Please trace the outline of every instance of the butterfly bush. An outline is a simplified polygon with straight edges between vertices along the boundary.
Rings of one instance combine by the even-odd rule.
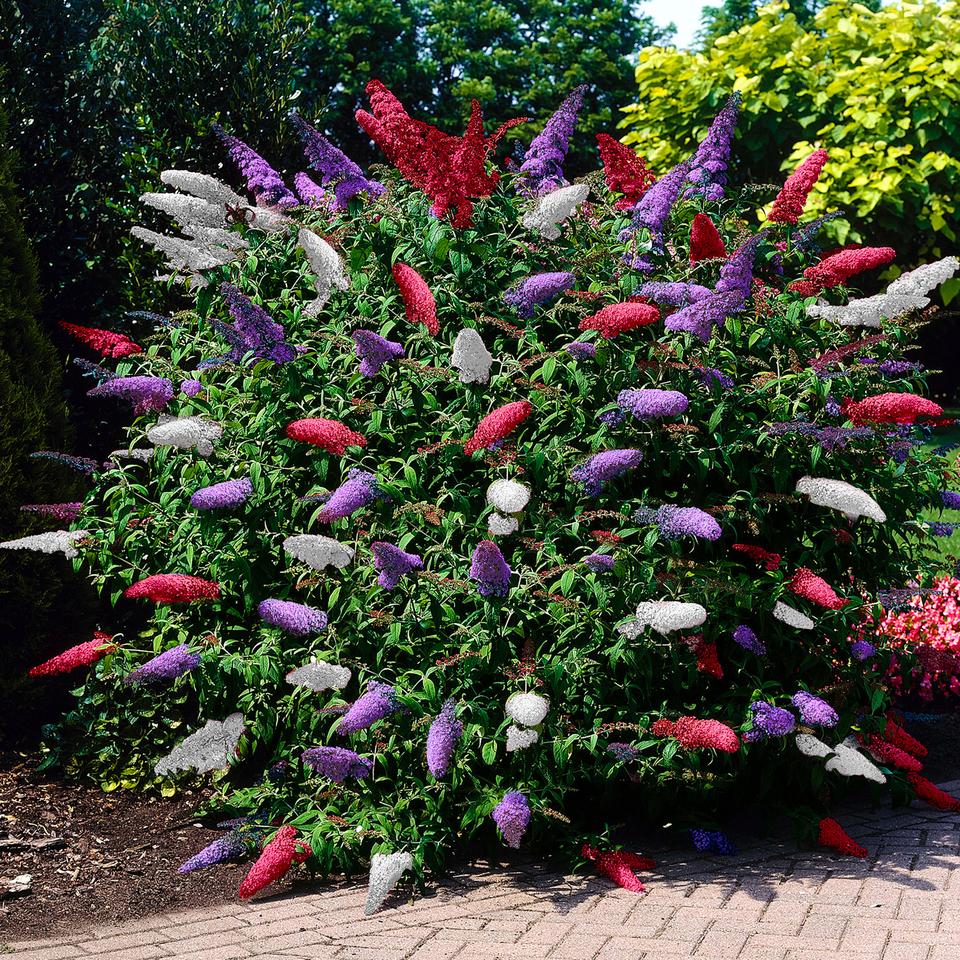
[[[737,190],[736,97],[723,107],[690,161],[655,173],[609,130],[584,130],[590,91],[574,92],[530,146],[524,171],[502,167],[504,141],[524,132],[513,122],[489,131],[477,106],[464,128],[442,131],[419,117],[376,80],[357,118],[381,161],[369,175],[304,118],[289,117],[287,131],[307,157],[289,171],[226,132],[221,138],[247,188],[235,190],[203,172],[164,171],[146,206],[178,230],[134,232],[169,259],[171,317],[141,311],[136,342],[111,326],[64,329],[95,393],[132,401],[122,450],[81,457],[40,450],[30,470],[79,483],[83,492],[15,514],[2,538],[14,565],[51,564],[61,577],[73,566],[101,590],[104,635],[35,669],[37,680],[71,669],[78,702],[47,742],[50,760],[96,782],[197,789],[248,822],[200,857],[199,866],[244,858],[252,868],[242,894],[286,886],[302,861],[321,874],[369,871],[372,911],[403,876],[423,883],[460,844],[474,839],[575,850],[604,831],[602,795],[643,822],[673,821],[708,835],[704,855],[726,852],[712,824],[743,797],[793,813],[812,838],[851,777],[939,804],[890,712],[895,691],[960,692],[953,607],[960,593],[945,580],[931,590],[932,526],[958,486],[937,433],[945,419],[907,353],[958,267],[953,257],[903,272],[889,247],[820,248],[823,222],[802,212],[822,155],[792,173],[764,220],[751,190]],[[591,868],[635,891],[640,860],[589,843]],[[564,156],[574,136],[599,145],[594,172],[574,180]]]

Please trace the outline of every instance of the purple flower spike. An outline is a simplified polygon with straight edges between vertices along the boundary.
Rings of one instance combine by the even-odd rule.
[[[125,376],[112,379],[88,391],[88,397],[120,397],[132,403],[134,414],[138,416],[148,412],[163,411],[173,396],[174,390],[171,381],[165,378],[146,376]]]
[[[298,172],[294,177],[294,188],[302,203],[314,209],[328,209],[333,198],[329,195],[305,172]]]
[[[181,644],[158,655],[124,677],[124,684],[151,684],[174,679],[190,672],[198,666],[201,661],[201,655],[191,652],[187,644]]]
[[[749,706],[753,716],[753,736],[749,736],[749,739],[762,739],[767,736],[784,736],[794,730],[796,726],[796,719],[789,711],[764,701],[755,701]]]
[[[180,389],[183,394],[190,398],[197,396],[203,390],[203,385],[201,381],[196,379],[186,379],[181,382]]]
[[[739,246],[721,268],[715,290],[719,293],[737,292],[745,305],[747,298],[751,295],[753,282],[753,268],[758,247],[766,232],[762,230]]]
[[[654,389],[628,389],[620,392],[617,398],[618,405],[637,419],[643,420],[656,418],[682,415],[688,408],[689,400],[684,394],[677,391]]]
[[[214,841],[194,856],[182,864],[178,869],[178,873],[186,874],[225,862],[241,859],[247,853],[247,845],[238,833],[231,833]]]
[[[212,124],[212,130],[225,146],[231,159],[245,179],[248,190],[253,193],[258,204],[283,210],[298,206],[297,199],[284,184],[282,178],[264,159],[245,143],[228,133],[218,124]]]
[[[399,708],[395,690],[392,686],[371,680],[365,693],[357,699],[340,720],[337,729],[337,734],[344,735],[357,732],[368,728],[378,721],[390,715]]]
[[[355,468],[348,471],[348,479],[339,486],[327,499],[322,509],[317,516],[319,522],[328,523],[351,516],[355,512],[383,495],[375,476],[368,472]]]
[[[463,733],[463,724],[456,719],[456,703],[454,699],[449,699],[444,704],[439,714],[432,722],[428,733],[426,751],[427,765],[430,772],[436,779],[440,779],[448,772],[455,749]]]
[[[878,650],[877,647],[865,640],[858,640],[851,645],[851,655],[858,661],[863,662],[877,655]]]
[[[610,572],[614,569],[615,559],[612,555],[594,553],[586,557],[584,560],[585,565],[594,573]]]
[[[482,540],[473,553],[469,577],[477,582],[477,589],[481,596],[502,598],[507,596],[510,588],[511,570],[498,546],[490,540]]]
[[[548,303],[574,286],[575,278],[571,272],[537,273],[526,278],[504,294],[503,299],[506,304],[515,308],[520,317],[528,319],[534,316],[536,307]]]
[[[659,252],[663,251],[662,235],[673,206],[677,200],[690,168],[691,159],[677,165],[652,185],[634,208],[631,223],[620,235],[620,241],[626,241],[633,234],[642,229],[647,230],[654,244],[654,251]],[[652,265],[645,257],[633,267],[647,272],[652,269]]]
[[[687,197],[700,196],[709,201],[723,200],[726,175],[734,132],[742,99],[739,93],[734,93],[714,119],[705,137],[694,156],[691,168],[687,178],[693,186],[684,192]]]
[[[379,572],[378,581],[379,585],[388,590],[394,589],[402,577],[411,572],[423,569],[423,562],[421,557],[415,554],[408,553],[393,545],[383,542],[375,542],[370,545],[375,557],[375,568]]]
[[[594,359],[596,356],[597,349],[594,343],[583,341],[574,341],[564,347],[565,351],[576,359]]]
[[[203,510],[230,509],[238,507],[247,501],[253,492],[253,486],[249,477],[227,481],[198,489],[191,497],[191,504],[194,508]]]
[[[656,521],[661,535],[666,539],[676,539],[683,536],[692,536],[699,539],[714,541],[720,538],[722,531],[716,520],[709,514],[699,508],[664,505],[657,510]]]
[[[690,830],[691,838],[697,851],[705,853],[714,853],[720,855],[736,855],[736,848],[723,831],[712,831],[694,828]]]
[[[30,459],[43,459],[59,463],[80,473],[91,474],[95,473],[100,468],[98,462],[90,458],[74,456],[63,452],[42,450],[30,454]]]
[[[235,328],[225,324],[218,324],[214,326],[234,344],[226,359],[237,361],[247,352],[252,351],[256,357],[272,360],[278,364],[288,362],[296,358],[298,354],[296,348],[285,341],[285,331],[283,326],[274,322],[268,313],[261,307],[255,304],[234,285],[223,282],[220,291],[226,300],[235,324]],[[237,336],[231,337],[230,330]]]
[[[960,493],[949,491],[942,491],[940,495],[943,506],[949,509],[960,509]]]
[[[683,307],[712,295],[712,291],[708,288],[700,285],[681,282],[645,282],[637,291],[637,295],[662,306],[670,306]]]
[[[294,602],[271,598],[263,601],[258,605],[258,614],[265,623],[279,628],[295,636],[305,636],[322,632],[328,625],[328,617],[325,612],[307,605]]]
[[[766,655],[766,648],[762,641],[758,639],[755,633],[749,626],[744,625],[740,625],[733,631],[733,639],[738,645],[749,652],[762,656]]]
[[[78,517],[82,509],[82,502],[65,502],[67,503],[43,504],[27,504],[20,507],[21,511],[45,516],[62,523],[69,523]]]
[[[621,475],[639,465],[643,456],[641,451],[633,449],[620,449],[618,450],[605,451],[595,455],[571,472],[571,478],[584,486],[585,493],[589,496],[597,496],[603,488],[604,483]]]
[[[371,760],[361,757],[353,751],[345,748],[322,746],[305,750],[301,755],[301,761],[315,772],[337,783],[341,783],[348,779],[363,779],[371,773],[373,765]]]
[[[518,848],[531,820],[531,812],[527,798],[521,793],[515,791],[506,793],[491,815],[499,828],[505,842],[510,848]]]
[[[355,343],[356,355],[361,362],[360,371],[363,376],[370,377],[376,376],[384,365],[390,361],[404,356],[404,347],[399,343],[387,340],[374,332],[366,330],[356,330],[352,335]]]
[[[715,328],[723,324],[727,317],[743,308],[743,299],[737,292],[732,291],[720,294],[714,293],[687,306],[664,318],[664,328],[674,332],[689,332],[704,342],[709,341]]]
[[[839,718],[837,713],[831,705],[822,699],[806,691],[799,691],[791,698],[794,706],[798,711],[804,724],[811,726],[815,726],[827,728],[833,728],[838,722]]]
[[[715,368],[707,367],[696,367],[690,372],[698,379],[702,385],[708,389],[718,385],[721,389],[731,389],[735,386],[735,382],[721,371]]]
[[[321,185],[328,190],[332,188],[332,195],[328,195],[327,204],[332,210],[345,210],[350,200],[362,192],[372,198],[384,194],[386,187],[378,181],[366,179],[360,167],[301,117],[298,113],[291,111],[289,117],[302,141],[303,149],[311,167],[321,175]],[[306,200],[304,193],[297,183],[298,192]],[[308,179],[305,174],[299,176]]]
[[[533,139],[525,154],[520,167],[521,188],[525,193],[539,195],[567,185],[562,167],[579,112],[582,108],[587,85],[580,85],[573,90],[547,122],[540,134]]]

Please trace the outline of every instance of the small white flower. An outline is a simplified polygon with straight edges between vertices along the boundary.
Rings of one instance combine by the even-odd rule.
[[[886,777],[877,766],[855,747],[855,741],[849,738],[842,743],[833,748],[835,755],[828,759],[825,765],[826,770],[834,771],[848,777],[859,776],[881,784],[886,783]]]
[[[525,729],[512,725],[507,728],[506,749],[507,753],[527,749],[535,744],[539,738],[539,733],[534,729]]]
[[[514,514],[523,510],[529,502],[531,495],[530,487],[516,481],[507,479],[499,479],[492,482],[487,489],[486,496],[487,503],[503,514]]]
[[[637,633],[630,634],[621,629],[621,633],[635,638],[644,628],[649,627],[662,635],[679,630],[691,629],[701,625],[705,622],[707,615],[705,608],[699,604],[676,601],[647,601],[639,604],[636,611],[636,619],[630,623],[636,624]]]
[[[507,536],[516,532],[520,526],[517,517],[505,515],[495,512],[488,517],[488,531],[491,536]]]
[[[815,628],[815,622],[804,614],[792,607],[777,600],[773,610],[773,616],[777,619],[796,629],[809,630]]]
[[[522,221],[524,227],[539,232],[541,236],[547,239],[557,239],[560,235],[559,225],[574,213],[579,204],[586,200],[590,189],[585,183],[559,188],[543,195],[538,198],[534,207],[525,214]]]
[[[286,675],[286,682],[292,685],[307,687],[314,692],[320,692],[330,689],[340,690],[346,687],[352,677],[350,669],[339,665],[313,659],[309,662],[293,670]]]
[[[46,532],[0,543],[0,549],[33,551],[48,554],[60,552],[68,559],[72,559],[79,555],[75,543],[87,535],[89,531],[81,530],[60,530]]]
[[[400,852],[389,854],[374,854],[371,859],[371,863],[368,884],[368,893],[364,911],[365,916],[371,916],[381,905],[397,884],[404,873],[412,869],[413,863],[411,855],[405,852]]]
[[[309,316],[316,316],[329,299],[333,289],[344,290],[348,289],[349,283],[342,260],[332,246],[312,231],[302,228],[298,234],[298,243],[306,256],[314,276],[314,282],[317,292],[317,299],[306,306],[305,311]]]
[[[160,178],[162,182],[177,189],[213,204],[228,205],[233,207],[246,206],[247,202],[227,185],[210,175],[183,170],[171,170],[161,171]]]
[[[172,446],[182,449],[195,449],[202,455],[206,456],[212,453],[214,442],[222,437],[223,429],[218,423],[196,416],[171,417],[162,414],[158,423],[147,431],[147,439],[156,446]]]
[[[518,724],[525,727],[535,727],[542,723],[549,711],[550,704],[548,699],[534,693],[524,692],[518,692],[511,695],[505,703],[505,713]]]
[[[235,712],[222,721],[210,720],[200,729],[191,734],[155,765],[155,771],[159,777],[175,772],[193,768],[202,773],[227,767],[235,755],[236,748],[245,726],[242,713]]]
[[[805,756],[823,758],[827,757],[834,753],[833,749],[813,735],[801,733],[796,735],[796,744],[801,753]]]
[[[284,540],[283,547],[288,554],[317,570],[322,570],[331,565],[338,569],[345,568],[353,560],[355,552],[353,548],[331,538],[320,535],[301,534],[292,536]]]
[[[459,331],[455,340],[451,360],[451,366],[459,372],[459,380],[463,383],[488,383],[493,357],[487,349],[479,333],[474,328],[465,328]]]
[[[858,488],[844,481],[804,476],[797,483],[795,492],[807,495],[812,503],[838,510],[853,521],[862,515],[879,522],[884,522],[887,516],[874,499]]]

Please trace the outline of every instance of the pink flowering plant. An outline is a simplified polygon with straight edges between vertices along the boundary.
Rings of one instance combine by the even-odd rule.
[[[920,447],[939,416],[928,406],[848,420],[847,406],[881,394],[923,394],[924,372],[903,360],[929,299],[920,294],[869,332],[806,312],[816,302],[841,307],[859,296],[856,276],[810,295],[793,288],[825,255],[791,180],[787,217],[756,230],[756,212],[777,190],[726,185],[738,101],[730,100],[694,157],[650,186],[607,148],[608,169],[568,183],[562,165],[581,100],[568,101],[523,166],[505,169],[477,110],[459,137],[412,119],[383,85],[371,84],[371,111],[359,119],[392,164],[364,172],[297,118],[314,186],[299,206],[285,183],[304,185],[222,131],[255,200],[193,172],[166,171],[163,182],[203,202],[179,205],[184,237],[149,241],[170,259],[156,297],[176,300],[138,352],[105,360],[128,383],[149,384],[141,399],[117,387],[101,403],[138,399],[126,450],[90,468],[91,489],[76,520],[75,565],[111,599],[113,647],[89,666],[74,709],[47,742],[51,759],[110,788],[139,785],[172,791],[204,774],[205,806],[243,821],[207,859],[255,855],[284,824],[283,870],[351,871],[373,860],[378,897],[411,865],[422,877],[468,836],[519,847],[567,838],[578,847],[609,799],[615,820],[628,790],[637,811],[669,807],[672,820],[698,831],[744,795],[813,805],[817,824],[844,778],[799,752],[793,740],[814,714],[831,718],[816,734],[829,744],[886,730],[888,642],[859,658],[847,638],[884,591],[924,574],[934,531],[918,517],[940,495],[945,459]],[[691,258],[691,225],[708,217],[722,242]],[[811,571],[816,589],[795,590],[797,570]],[[630,200],[608,187],[632,182]]]

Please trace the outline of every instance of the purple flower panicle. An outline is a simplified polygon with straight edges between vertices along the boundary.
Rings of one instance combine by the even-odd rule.
[[[576,340],[565,346],[565,351],[576,359],[592,359],[596,357],[597,348],[594,343]]]
[[[675,539],[686,536],[713,541],[719,539],[722,534],[721,527],[711,515],[696,507],[680,507],[669,505],[663,505],[656,511],[656,522],[661,535],[666,539]]]
[[[242,358],[245,352],[252,352],[258,358],[270,359],[277,363],[284,363],[295,359],[298,354],[296,348],[285,341],[285,331],[283,326],[275,322],[263,308],[255,304],[234,285],[223,282],[220,291],[227,303],[235,325],[232,329],[228,324],[216,324],[215,328],[229,338],[233,345],[226,358],[235,362]],[[231,330],[235,336],[228,336]]]
[[[367,729],[375,723],[396,711],[399,707],[394,687],[375,681],[370,681],[364,694],[354,702],[340,720],[337,729],[338,734],[345,735]]]
[[[235,508],[246,502],[253,493],[253,485],[249,478],[234,479],[198,489],[191,497],[191,504],[194,508],[204,510],[229,509]]]
[[[618,405],[637,419],[643,420],[656,418],[677,416],[683,414],[688,409],[689,401],[685,394],[675,391],[647,388],[640,389],[628,389],[620,391],[617,398]]]
[[[173,384],[167,378],[147,376],[125,376],[112,378],[87,392],[90,397],[117,397],[127,400],[132,404],[134,414],[139,415],[149,412],[163,411],[173,397],[174,391]]]
[[[20,507],[20,511],[39,514],[48,517],[62,523],[69,523],[78,517],[84,505],[80,502],[64,502],[66,503],[42,504],[27,504]]]
[[[765,701],[755,701],[749,706],[752,713],[753,730],[744,735],[749,740],[755,740],[762,739],[768,736],[775,737],[784,736],[794,730],[796,726],[796,718],[789,711]]]
[[[192,398],[198,395],[203,390],[203,385],[201,381],[196,379],[184,379],[180,385],[180,391],[187,397]]]
[[[317,516],[319,522],[328,523],[345,518],[384,495],[374,474],[355,468],[348,471],[348,477],[327,499],[322,509]]]
[[[491,540],[482,540],[473,553],[469,576],[473,580],[477,582],[477,590],[481,596],[502,598],[507,596],[510,588],[511,570],[498,546]]]
[[[798,691],[791,699],[794,706],[799,711],[803,724],[827,728],[833,728],[838,722],[839,718],[837,713],[831,705],[822,699],[806,691]]]
[[[940,495],[944,507],[957,510],[960,509],[960,493],[952,491],[942,491]]]
[[[371,760],[361,757],[353,751],[342,747],[321,746],[307,749],[301,755],[301,761],[315,772],[337,783],[341,783],[348,779],[363,779],[371,773],[373,765]]]
[[[749,626],[740,624],[733,632],[733,639],[740,647],[752,653],[762,656],[766,655],[766,648],[763,642],[759,640],[756,634]]]
[[[542,194],[567,185],[562,167],[579,112],[582,107],[587,85],[581,85],[574,89],[550,118],[539,135],[533,139],[525,154],[519,169],[523,191],[532,194]]]
[[[191,652],[187,644],[180,644],[156,656],[125,676],[123,682],[129,685],[143,683],[147,685],[174,679],[192,671],[200,664],[202,658],[199,654]]]
[[[279,628],[295,636],[305,636],[321,632],[328,627],[328,617],[325,612],[307,605],[291,601],[270,598],[262,601],[258,606],[258,614],[265,623]]]
[[[717,201],[723,199],[732,142],[738,116],[741,100],[740,94],[735,92],[716,116],[695,155],[687,178],[693,186],[685,190],[685,196],[699,196],[709,201]]]
[[[572,471],[571,479],[583,485],[585,493],[589,496],[597,496],[601,491],[605,483],[638,466],[643,456],[641,451],[633,449],[618,449],[598,453]]]
[[[503,299],[506,304],[515,308],[520,317],[528,319],[533,317],[537,306],[546,304],[574,286],[575,278],[571,272],[548,272],[529,276],[504,294]]]
[[[615,563],[615,559],[612,555],[595,553],[587,556],[584,560],[585,565],[594,573],[609,572],[613,570]]]
[[[507,792],[491,814],[498,827],[507,845],[512,848],[518,848],[531,820],[531,812],[527,798],[520,792]]]
[[[371,331],[362,329],[354,331],[352,335],[355,345],[356,356],[360,361],[360,371],[363,376],[370,377],[375,377],[386,363],[404,356],[405,351],[403,345],[397,342],[390,341]]]
[[[229,134],[218,124],[213,124],[212,129],[215,134],[227,148],[229,156],[245,179],[248,190],[253,193],[259,205],[281,209],[288,209],[298,205],[296,198],[285,185],[279,174],[263,158],[244,142]]]
[[[439,714],[432,722],[428,733],[426,751],[427,765],[430,772],[435,778],[440,779],[447,773],[456,747],[463,733],[463,724],[456,719],[456,703],[454,699],[449,699],[444,704]]]
[[[178,869],[178,873],[186,874],[225,862],[241,859],[247,853],[247,845],[240,835],[235,832],[215,840],[181,865]]]
[[[403,576],[414,571],[423,569],[423,560],[419,555],[408,553],[393,545],[383,542],[375,542],[370,545],[375,557],[375,568],[379,572],[378,581],[379,585],[385,589],[391,590],[396,587]]]

